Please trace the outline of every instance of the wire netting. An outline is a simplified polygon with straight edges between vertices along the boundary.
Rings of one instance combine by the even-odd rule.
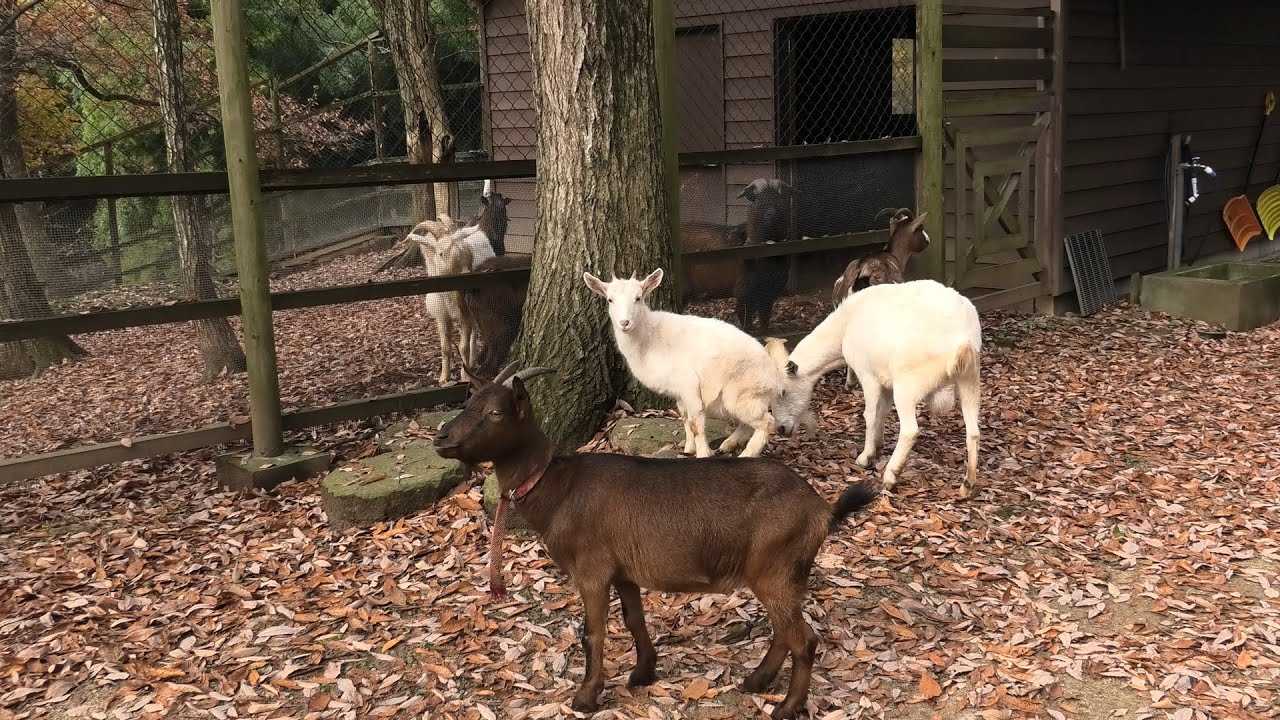
[[[688,288],[686,311],[741,323],[742,306],[765,307],[769,335],[797,334],[811,328],[830,308],[832,283],[848,261],[882,248],[888,218],[880,210],[913,205],[915,151],[849,152],[847,143],[915,135],[914,4],[891,0],[676,0],[676,61],[679,151],[684,154],[812,146],[781,159],[703,158],[682,165],[680,214],[686,250],[846,236],[853,248],[702,266],[698,288]],[[264,171],[346,168],[405,162],[473,162],[535,159],[538,137],[524,0],[289,0],[285,3],[244,0],[259,162]],[[5,177],[133,175],[225,169],[207,0],[0,0],[0,17],[23,6],[7,33],[14,51],[0,47],[0,123],[8,110],[21,132],[18,151],[0,156]],[[19,318],[147,306],[236,294],[229,199],[211,195],[75,199],[0,206],[0,229],[21,240],[32,268],[2,268],[29,295],[47,299],[4,315]],[[413,254],[436,236],[418,226],[432,206],[463,228],[489,215],[489,251],[473,247],[471,271],[528,265],[535,248],[536,180],[494,177],[487,201],[482,181],[267,192],[262,201],[273,292],[419,277],[442,272],[442,261]],[[479,369],[493,371],[506,359],[519,328],[523,286],[498,292],[409,297],[277,312],[275,318],[283,405],[289,410],[461,380],[454,328],[442,344],[438,317],[451,313],[449,302],[472,302],[477,315],[472,352]],[[147,335],[198,345],[191,323],[83,335],[93,357],[87,367],[119,368]],[[201,363],[176,353],[158,373],[182,378],[160,392],[186,393],[201,376]],[[130,435],[153,427],[141,420],[93,425],[91,409],[69,426],[98,428],[80,440]],[[243,412],[237,392],[182,427]],[[25,452],[57,446],[66,439],[17,448]],[[785,188],[781,202],[758,188]],[[747,329],[758,334],[766,327],[758,316]]]

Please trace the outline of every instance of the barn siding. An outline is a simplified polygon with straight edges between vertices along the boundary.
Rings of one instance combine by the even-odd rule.
[[[1172,132],[1191,133],[1193,151],[1218,172],[1218,179],[1201,183],[1202,195],[1188,213],[1185,247],[1204,256],[1234,247],[1219,214],[1225,201],[1241,191],[1258,127],[1264,92],[1277,88],[1280,66],[1280,4],[1234,0],[1206,3],[1193,0],[1130,0],[1127,4],[1127,69],[1120,69],[1117,0],[1069,0],[1067,29],[1069,37],[1064,105],[1066,114],[1062,209],[1066,234],[1097,228],[1103,232],[1115,277],[1164,269],[1167,251],[1167,216],[1165,208],[1164,158]],[[1249,193],[1250,200],[1274,180],[1280,158],[1280,131],[1274,117],[1262,142]],[[1061,266],[1065,290],[1073,287],[1068,269]]]
[[[716,32],[720,37],[721,58],[719,80],[724,101],[714,110],[702,103],[691,109],[687,101],[680,104],[681,125],[703,123],[717,126],[719,133],[682,132],[681,150],[739,149],[775,145],[773,31],[776,18],[912,5],[909,0],[676,0],[676,27],[694,38],[701,32]],[[488,0],[484,6],[483,29],[486,46],[485,82],[491,110],[490,157],[495,160],[534,159],[537,150],[527,26],[523,0]],[[683,213],[685,218],[734,223],[745,221],[747,201],[736,196],[755,177],[778,177],[779,167],[773,162],[732,166],[714,174],[706,170],[688,170],[681,173],[686,191],[700,195]],[[494,185],[513,199],[508,207],[512,220],[507,242],[513,251],[526,252],[532,247],[535,198],[533,180],[499,180]],[[724,209],[720,213],[710,206],[721,197],[708,189],[722,176]],[[678,82],[705,83],[705,76],[688,80],[678,76]],[[681,88],[686,99],[697,95],[688,88]]]

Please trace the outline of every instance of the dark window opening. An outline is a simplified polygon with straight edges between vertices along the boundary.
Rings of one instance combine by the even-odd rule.
[[[777,144],[788,145],[852,141],[916,135],[915,92],[914,7],[905,7],[780,19],[776,25],[775,77],[777,104]]]

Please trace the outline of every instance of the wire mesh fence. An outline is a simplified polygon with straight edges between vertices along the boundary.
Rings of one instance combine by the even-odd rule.
[[[723,318],[756,334],[793,335],[808,330],[830,310],[832,283],[848,261],[883,247],[887,222],[882,209],[913,206],[916,150],[910,142],[854,150],[855,144],[915,136],[914,5],[892,0],[676,0],[676,61],[682,238],[685,252],[833,237],[828,249],[741,261],[689,262],[698,287],[685,287],[686,312]],[[397,162],[438,163],[535,159],[537,141],[528,29],[523,0],[352,0],[269,3],[245,0],[259,164],[265,169],[367,168]],[[132,175],[224,168],[206,0],[43,0],[16,17],[16,52],[0,64],[12,82],[0,101],[17,109],[25,168],[4,161],[5,176]],[[290,292],[445,274],[528,268],[536,249],[536,179],[497,177],[474,181],[265,192],[262,203],[273,292]],[[229,202],[225,194],[80,199],[0,206],[10,236],[23,238],[31,263],[29,294],[47,298],[10,315],[24,319],[236,296]],[[519,333],[525,285],[518,279],[488,289],[278,311],[275,315],[282,402],[287,411],[462,380],[460,343],[480,371],[493,372],[507,359]],[[2,448],[3,457],[154,429],[139,420],[106,425],[72,419],[69,425],[96,431]],[[118,368],[126,363],[145,328],[84,335],[93,367]],[[186,370],[147,370],[183,378],[155,392],[188,394],[203,370],[200,361],[177,353],[167,363],[190,362]],[[235,392],[224,392],[227,401],[172,427],[225,420],[244,411]],[[163,40],[164,7],[176,13],[178,47]],[[186,332],[183,342],[198,345],[195,326],[164,324],[164,338]],[[182,108],[174,118],[165,83],[179,86]],[[439,243],[446,233],[467,251],[468,261]],[[468,315],[472,338],[463,340],[456,317]],[[759,148],[793,148],[788,154],[751,156]],[[35,388],[9,389],[6,404]],[[483,241],[458,229],[485,229]],[[238,319],[227,322],[238,341]]]

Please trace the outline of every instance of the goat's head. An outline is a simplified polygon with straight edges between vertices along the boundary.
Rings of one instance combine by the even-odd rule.
[[[908,208],[899,208],[895,210],[890,209],[882,210],[880,214],[887,212],[893,213],[889,223],[890,234],[889,247],[892,252],[905,248],[911,253],[921,252],[930,246],[930,239],[928,234],[923,228],[923,223],[928,215],[927,211],[917,216]]]
[[[748,214],[748,244],[771,243],[784,240],[789,230],[790,209],[789,198],[799,194],[792,186],[779,179],[757,178],[741,190],[737,197],[747,199],[751,204]]]
[[[783,377],[779,393],[772,401],[770,411],[774,418],[775,431],[784,437],[791,437],[797,429],[806,434],[813,434],[816,430],[816,418],[810,407],[814,384],[798,376],[795,363],[790,361],[788,352],[785,347],[785,340],[768,337],[763,345]]]
[[[633,277],[627,278],[614,278],[607,283],[588,272],[584,272],[583,277],[585,283],[594,293],[608,300],[608,310],[614,329],[621,333],[633,332],[642,325],[649,309],[646,303],[647,298],[652,291],[657,288],[663,278],[663,270],[659,267],[641,281]]]
[[[552,368],[536,367],[514,372],[515,363],[511,363],[491,381],[475,378],[471,387],[471,393],[463,410],[456,416],[441,426],[433,441],[434,448],[442,457],[459,460],[468,464],[504,460],[520,453],[541,431],[536,419],[524,382],[540,375],[555,372]]]

